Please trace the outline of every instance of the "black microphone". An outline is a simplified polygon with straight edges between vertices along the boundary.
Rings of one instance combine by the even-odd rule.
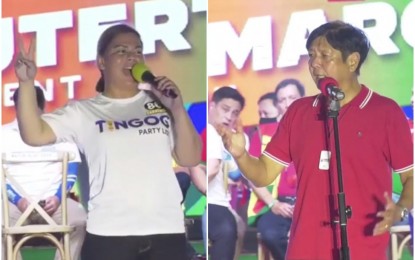
[[[334,78],[328,77],[327,77],[320,79],[318,82],[318,87],[324,96],[331,98],[333,100],[339,101],[343,99],[344,99],[345,95],[338,87],[338,83]]]
[[[136,63],[133,67],[131,71],[133,77],[136,81],[141,82],[145,82],[149,83],[153,86],[157,86],[157,84],[155,81],[155,77],[146,66],[144,63]],[[167,89],[163,91],[162,90],[163,95],[168,96],[166,97],[176,98],[177,94],[171,89]]]

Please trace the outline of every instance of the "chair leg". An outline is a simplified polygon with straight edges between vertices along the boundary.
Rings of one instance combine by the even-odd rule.
[[[258,241],[257,251],[259,252],[257,252],[258,256],[258,260],[265,260],[265,258],[262,245],[260,241]]]
[[[406,244],[410,241],[411,237],[411,236],[409,233],[401,242],[398,248],[398,259],[401,259],[403,254],[403,252],[405,245]]]
[[[396,233],[392,233],[391,235],[391,239],[392,247],[391,245],[392,256],[392,260],[396,260],[400,259],[398,257],[398,248],[397,235]]]
[[[71,260],[70,251],[70,235],[69,233],[65,233],[63,238],[64,240],[64,251],[65,257],[64,255],[64,260]]]
[[[274,260],[269,251],[267,247],[265,247],[267,246],[263,244],[261,240],[260,245],[263,257],[263,260]]]
[[[17,260],[18,255],[20,251],[22,244],[18,243],[21,241],[17,242],[14,246],[12,244],[12,258],[10,259],[14,260]]]
[[[266,246],[262,241],[261,238],[260,234],[258,232],[257,237],[258,244],[257,248],[258,260],[274,260],[274,259]]]
[[[271,255],[271,254],[266,246],[266,244],[265,246],[262,242],[261,245],[263,249],[264,255],[264,260],[274,260],[272,256]]]
[[[6,235],[6,246],[7,260],[13,260],[13,237],[10,235]]]

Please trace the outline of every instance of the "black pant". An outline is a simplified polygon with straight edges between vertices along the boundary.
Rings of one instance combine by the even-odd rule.
[[[81,255],[82,260],[167,260],[182,260],[186,259],[186,243],[185,234],[163,234],[143,236],[100,236],[88,233],[87,233],[84,242]]]
[[[263,242],[267,247],[271,253],[274,259],[285,259],[285,257],[288,245],[288,233],[292,222],[292,218],[287,218],[280,215],[276,215],[270,210],[260,217],[257,223],[257,231],[261,234],[261,238]],[[279,196],[278,201],[287,203],[291,205],[295,205],[295,197]]]
[[[237,226],[235,218],[230,210],[226,207],[213,204],[208,204],[208,235],[209,239],[212,244],[209,250],[209,254],[212,260],[231,260],[234,258],[237,236]]]

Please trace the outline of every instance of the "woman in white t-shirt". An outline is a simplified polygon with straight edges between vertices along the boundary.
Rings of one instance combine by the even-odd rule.
[[[36,112],[36,102],[34,88],[34,81],[37,69],[34,59],[34,43],[26,53],[21,40],[15,67],[16,74],[19,81],[19,92],[18,117],[22,137],[29,145],[42,145],[65,141],[75,142],[81,151],[85,154],[89,169],[90,193],[88,207],[87,233],[82,252],[82,259],[97,260],[177,259],[181,260],[186,259],[185,252],[184,216],[180,204],[182,196],[171,165],[173,156],[181,166],[194,166],[199,163],[201,150],[200,140],[183,106],[183,101],[179,90],[173,81],[163,76],[155,77],[151,90],[140,90],[141,86],[132,76],[131,70],[136,63],[144,62],[142,41],[139,32],[123,23],[107,28],[102,34],[98,42],[97,65],[102,74],[95,89],[99,92],[94,98],[75,101],[53,112],[39,116]],[[178,97],[165,94],[173,91]]]

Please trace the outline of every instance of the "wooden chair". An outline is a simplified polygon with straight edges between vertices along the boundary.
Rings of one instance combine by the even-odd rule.
[[[402,258],[403,250],[406,244],[410,241],[411,237],[410,230],[410,226],[408,225],[399,225],[397,226],[392,226],[390,230],[391,238],[391,246],[392,260],[399,260]],[[398,235],[401,234],[405,236],[398,246]]]
[[[36,238],[43,238],[48,240],[57,248],[63,260],[70,260],[69,241],[69,234],[74,228],[68,225],[67,210],[67,192],[62,192],[61,204],[60,208],[62,216],[61,225],[55,222],[38,203],[38,200],[29,196],[9,173],[5,164],[33,163],[38,162],[60,162],[62,165],[62,191],[66,191],[67,181],[67,168],[69,157],[68,153],[56,152],[14,152],[2,154],[2,193],[3,215],[3,222],[2,233],[6,243],[6,260],[15,260],[20,249],[27,241]],[[6,190],[6,181],[14,187],[19,194],[28,199],[30,204],[18,219],[14,225],[10,225],[9,216],[9,203]],[[28,221],[31,214],[36,211],[45,224],[32,224]],[[57,238],[62,236],[62,242]]]
[[[274,259],[266,246],[262,241],[260,233],[257,233],[258,249],[257,247],[258,260],[274,260]]]

